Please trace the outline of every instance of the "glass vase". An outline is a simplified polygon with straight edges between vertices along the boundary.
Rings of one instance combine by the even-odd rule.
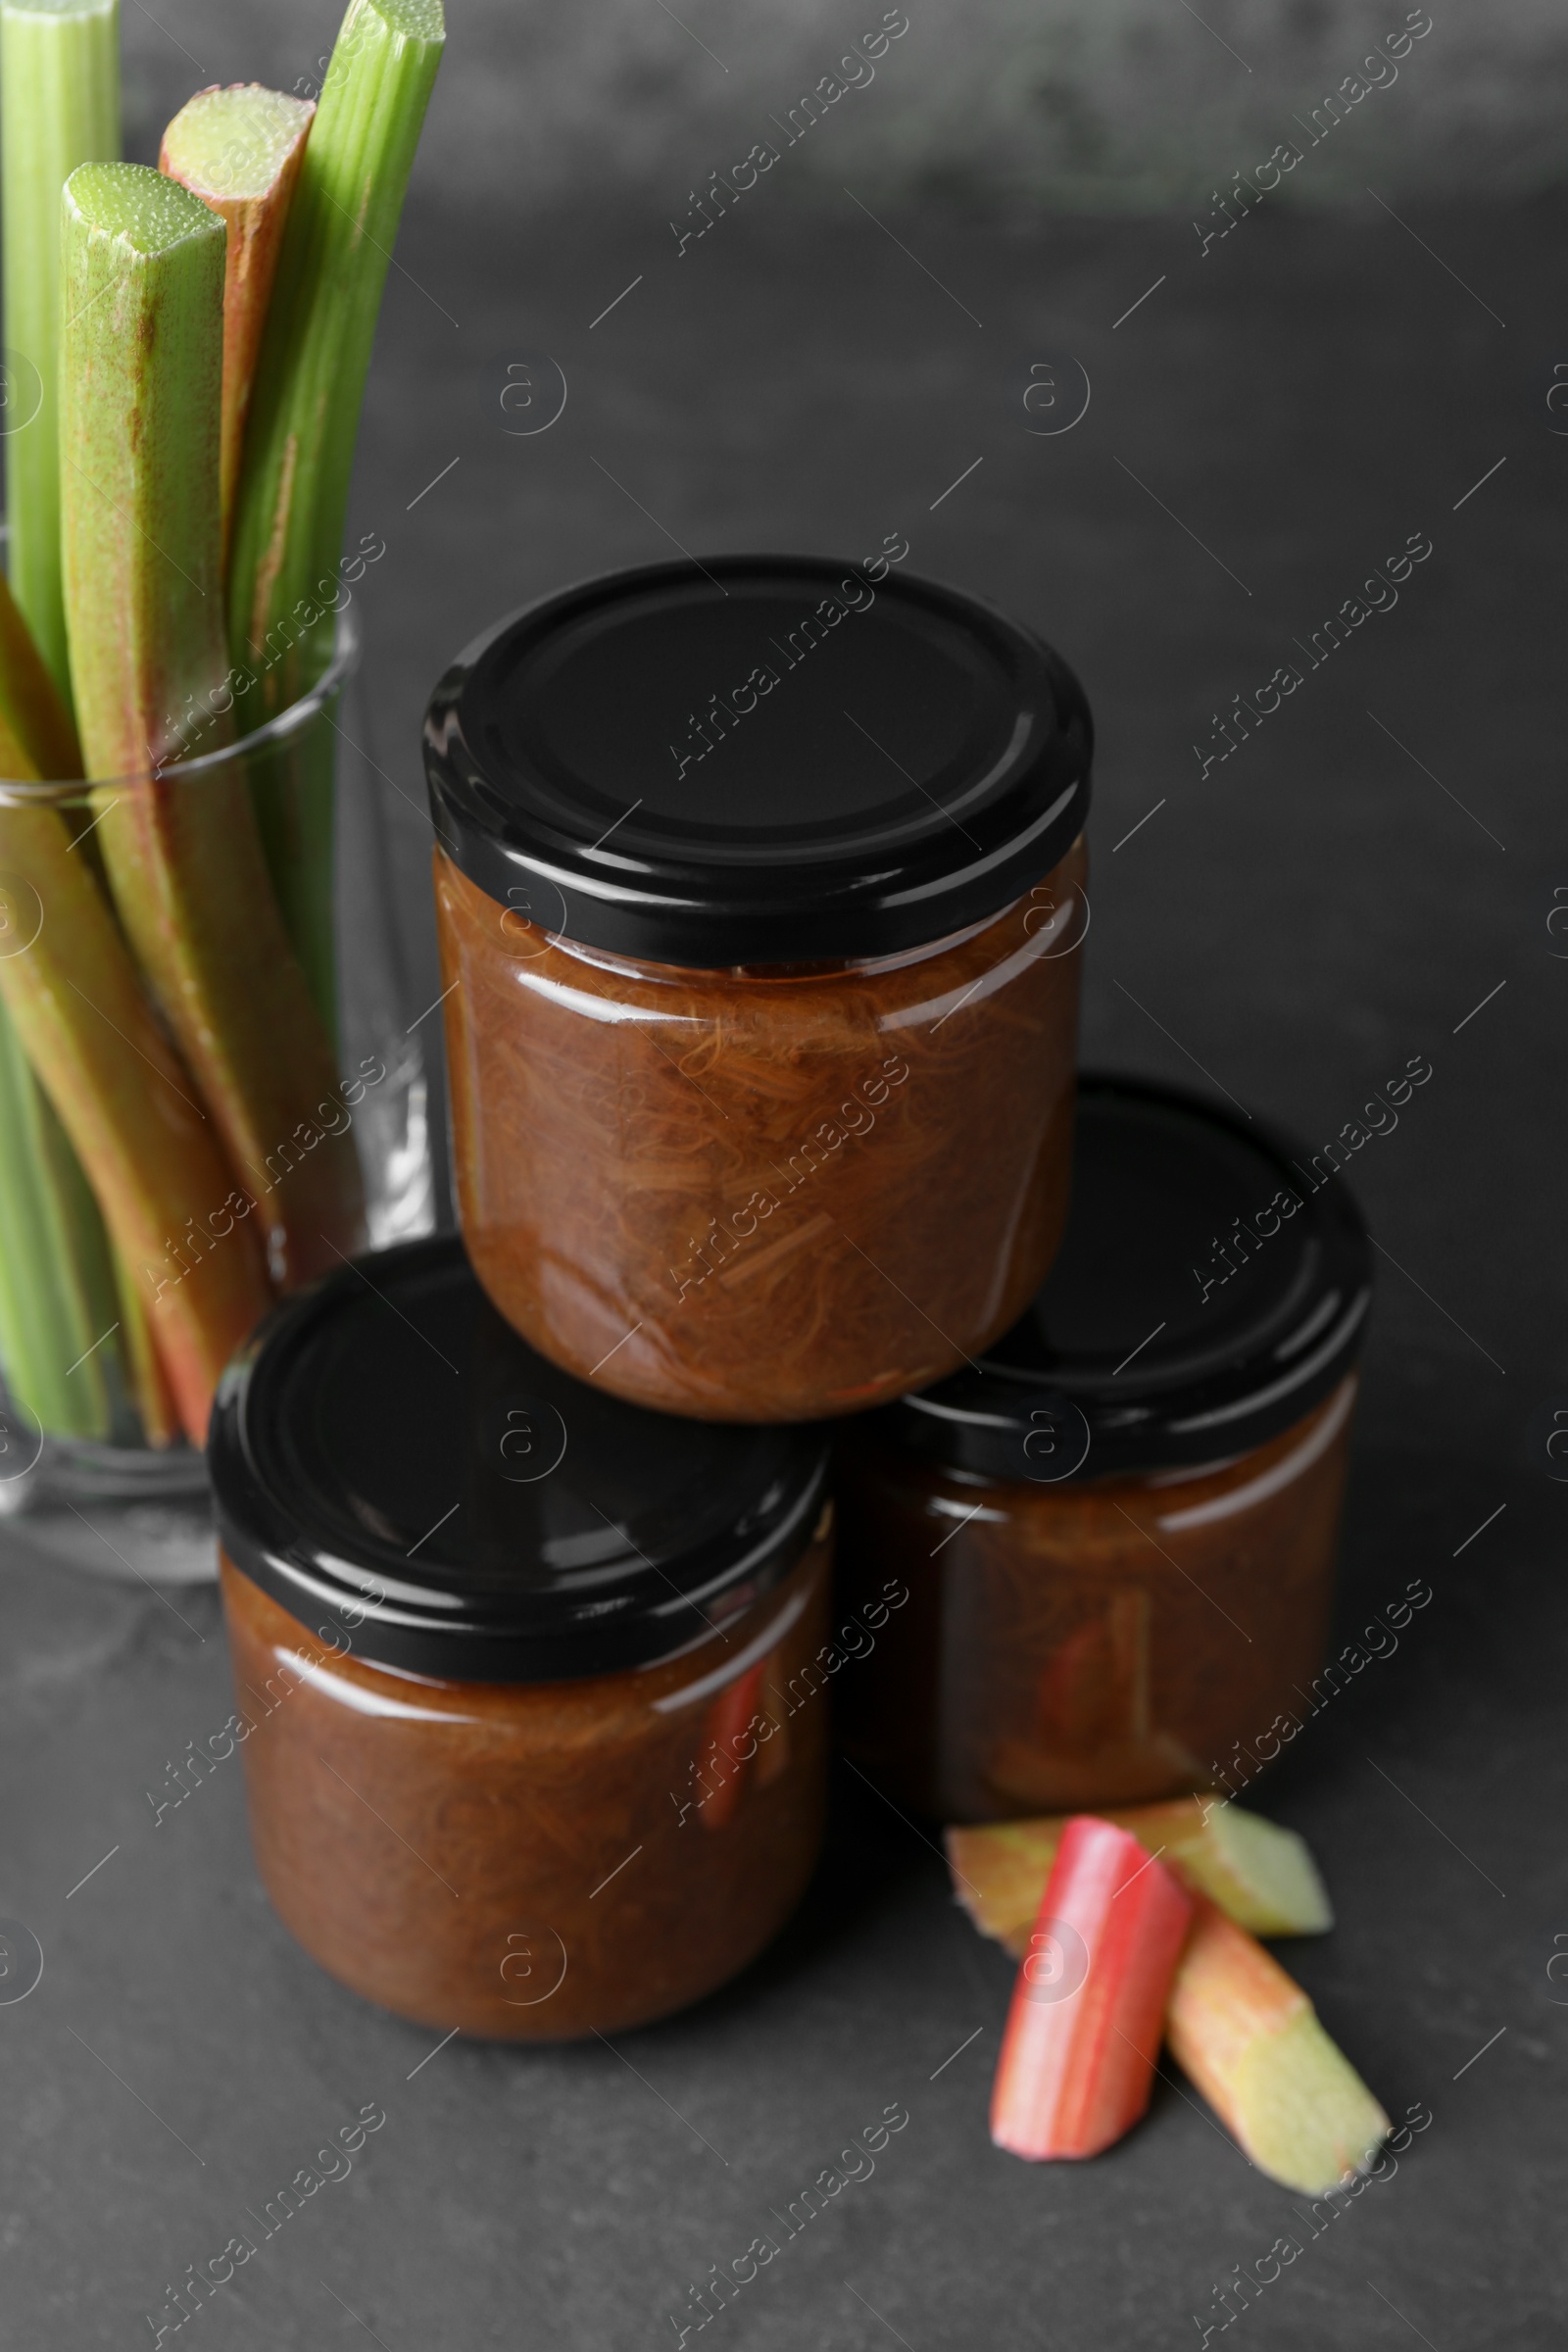
[[[225,1213],[244,1217],[317,1148],[342,1167],[355,1201],[351,1227],[297,1238],[292,1268],[281,1258],[275,1230],[265,1246],[274,1287],[318,1270],[301,1252],[351,1254],[431,1231],[436,1209],[418,960],[397,916],[396,821],[388,781],[368,756],[358,685],[361,637],[354,612],[338,612],[333,661],[316,687],[279,714],[218,749],[203,749],[203,736],[244,730],[246,704],[221,691],[178,729],[186,756],[153,771],[109,782],[0,782],[0,959],[34,955],[52,905],[39,855],[39,811],[64,820],[68,858],[87,864],[134,951],[146,936],[100,830],[115,811],[158,805],[160,839],[226,839],[230,822],[263,850],[276,900],[319,1014],[315,1056],[330,1055],[338,1076],[313,1112],[241,1166],[225,1130],[223,1170],[239,1179]],[[116,1268],[92,1193],[55,1108],[37,1032],[0,987],[0,1333],[27,1334],[27,1366],[0,1364],[0,1552],[160,1585],[215,1580],[218,1556],[202,1450],[169,1427],[151,1444],[138,1377],[123,1254]],[[157,1283],[143,1267],[143,1297],[181,1278],[195,1253],[190,1238],[171,1235]],[[161,1082],[127,1037],[122,1066],[156,1099]],[[67,988],[98,1018],[69,961],[59,956]],[[254,1250],[270,1211],[262,1212],[244,1240]],[[48,829],[47,857],[61,853],[58,820]],[[210,1122],[192,1081],[190,1108]]]

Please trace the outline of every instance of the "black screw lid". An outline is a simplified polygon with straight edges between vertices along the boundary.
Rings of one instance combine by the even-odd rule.
[[[1308,1152],[1273,1128],[1226,1112],[1184,1092],[1127,1077],[1083,1073],[1078,1084],[1072,1207],[1059,1255],[1031,1307],[980,1363],[867,1418],[891,1441],[951,1466],[997,1478],[1051,1483],[1213,1462],[1243,1453],[1293,1425],[1335,1388],[1356,1360],[1370,1297],[1371,1263],[1366,1229],[1342,1176],[1321,1183],[1307,1172]]]
[[[998,912],[1052,869],[1084,826],[1090,798],[1091,719],[1080,686],[1052,650],[985,604],[921,578],[814,557],[732,556],[609,574],[522,610],[474,642],[439,683],[426,715],[425,760],[435,828],[450,856],[480,888],[555,934],[657,961],[700,967],[863,958],[922,946]]]
[[[785,1575],[809,1544],[822,1507],[827,1446],[819,1431],[706,1424],[655,1414],[588,1387],[549,1364],[510,1329],[483,1294],[455,1236],[405,1244],[337,1272],[273,1311],[224,1373],[207,1447],[221,1544],[235,1565],[314,1631],[333,1620],[353,1629],[353,1652],[368,1661],[450,1681],[532,1682],[597,1675],[664,1657],[701,1638]]]

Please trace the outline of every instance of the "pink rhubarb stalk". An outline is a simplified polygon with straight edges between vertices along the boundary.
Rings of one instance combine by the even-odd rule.
[[[252,83],[199,91],[171,122],[164,135],[158,167],[221,216],[226,225],[220,448],[221,536],[225,565],[250,398],[286,220],[315,109],[314,104]]]
[[[991,2129],[995,2143],[1028,2160],[1092,2157],[1119,2139],[1144,2114],[1150,2098],[1169,1986],[1193,1913],[1192,1899],[1133,1836],[1102,1820],[1075,1815],[1065,1826],[1015,1987],[993,2090]]]
[[[212,1243],[207,1227],[231,1184],[216,1136],[150,1005],[89,859],[91,843],[51,807],[0,806],[0,887],[15,951],[0,956],[0,993],[23,1046],[86,1173],[112,1239],[125,1361],[150,1445],[169,1444],[177,1417],[197,1445],[204,1437],[212,1391],[225,1359],[269,1301],[257,1245],[246,1229],[213,1268],[202,1262]],[[69,713],[12,599],[0,579],[0,772],[9,782],[63,781],[80,772],[80,752]],[[205,1242],[192,1249],[190,1229],[200,1221]]]
[[[190,1079],[150,1007],[124,943],[88,863],[55,809],[0,808],[0,858],[12,893],[31,910],[37,931],[24,951],[0,957],[0,991],[29,1062],[42,1081],[99,1202],[122,1263],[147,1317],[186,1433],[197,1446],[204,1442],[213,1392],[225,1362],[270,1302],[255,1227],[240,1206],[217,1133],[195,1099]]]

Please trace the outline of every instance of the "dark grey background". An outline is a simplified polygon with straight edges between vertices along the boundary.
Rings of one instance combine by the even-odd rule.
[[[909,0],[909,29],[877,65],[876,80],[839,109],[855,132],[802,145],[797,177],[825,200],[835,198],[850,156],[860,195],[965,197],[987,191],[1112,211],[1207,202],[1213,182],[1262,157],[1412,13],[1401,0]],[[677,210],[692,179],[738,157],[883,16],[885,0],[771,0],[766,9],[721,0],[596,0],[592,7],[519,6],[517,0],[460,0],[419,164],[420,178],[510,203],[564,202],[578,212],[634,189],[662,213]],[[1433,0],[1432,28],[1382,92],[1359,106],[1353,138],[1324,143],[1305,203],[1378,184],[1384,196],[1463,189],[1483,198],[1551,185],[1568,160],[1568,22],[1554,0]],[[153,156],[163,124],[198,82],[255,78],[313,95],[332,31],[332,0],[123,0],[126,131],[132,151]]]
[[[1368,1666],[1253,1793],[1311,1838],[1338,1904],[1337,1931],[1283,1954],[1391,2112],[1430,2107],[1432,2127],[1237,2323],[1249,2344],[1539,2351],[1561,2340],[1563,2140],[1568,1881],[1563,1866],[1564,1511],[1534,1420],[1568,1384],[1561,1196],[1565,939],[1546,928],[1568,869],[1562,792],[1560,491],[1568,451],[1546,394],[1568,348],[1561,305],[1562,198],[1298,209],[1268,205],[1200,260],[1187,217],[1072,220],[951,203],[796,205],[780,177],[677,263],[661,204],[582,187],[554,211],[421,192],[405,225],[370,399],[353,522],[389,542],[365,590],[373,743],[404,852],[411,925],[423,918],[416,720],[428,683],[466,638],[503,610],[578,575],[686,548],[872,548],[902,529],[918,566],[998,600],[1052,636],[1082,673],[1101,725],[1084,1020],[1085,1058],[1220,1087],[1321,1144],[1416,1053],[1435,1074],[1353,1177],[1383,1250],[1346,1536],[1342,1641],[1417,1576],[1435,1592],[1392,1658]],[[795,1928],[748,1978],[693,2013],[617,2045],[520,2053],[419,2034],[368,2009],[315,1971],[271,1917],[249,1863],[237,1764],[154,1827],[146,1791],[232,1704],[213,1596],[92,1585],[15,1566],[6,1578],[0,1682],[1,1909],[26,1922],[47,1955],[38,1989],[5,2009],[5,2241],[11,2338],[77,2351],[151,2342],[147,2315],[367,2101],[388,2116],[362,2155],[191,2325],[212,2352],[379,2341],[387,2350],[669,2345],[688,2282],[731,2259],[887,2104],[904,2102],[909,2126],[708,2333],[736,2349],[1192,2343],[1219,2274],[1303,2227],[1192,2098],[1161,2087],[1146,2126],[1093,2165],[1029,2168],[989,2147],[985,2105],[1011,1971],[955,1911],[931,1847],[851,1780],[820,1879]],[[1252,690],[1413,531],[1436,547],[1401,593],[1206,781],[1190,747],[1236,689]],[[1028,431],[1029,368],[1070,351],[1091,378],[1089,414],[1055,438]],[[567,408],[548,432],[510,438],[506,368],[543,353],[565,371]]]

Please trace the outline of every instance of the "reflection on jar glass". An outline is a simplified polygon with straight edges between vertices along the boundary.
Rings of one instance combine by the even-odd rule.
[[[1273,1136],[1164,1088],[1088,1077],[1081,1083],[1074,1207],[1060,1256],[1029,1314],[977,1367],[845,1433],[840,1472],[842,1575],[848,1597],[896,1572],[912,1595],[846,1698],[842,1731],[851,1752],[897,1800],[951,1821],[973,1821],[1140,1802],[1218,1784],[1232,1790],[1273,1757],[1313,1710],[1332,1610],[1334,1564],[1370,1265],[1363,1227],[1342,1184]]]
[[[711,576],[679,565],[615,576],[529,611],[473,647],[437,689],[426,730],[458,1185],[464,1232],[478,1279],[515,1329],[561,1366],[656,1408],[722,1421],[803,1420],[866,1409],[943,1377],[1015,1321],[1052,1260],[1065,1220],[1084,894],[1090,723],[1078,687],[1054,655],[982,606],[927,583],[808,560],[722,559]],[[718,696],[732,675],[751,680],[745,696]]]
[[[382,1254],[370,1290],[351,1269],[272,1318],[224,1386],[211,1446],[253,1845],[272,1904],[307,1951],[347,1985],[408,2019],[502,2038],[557,2039],[632,2026],[689,2004],[744,1968],[784,1923],[814,1866],[823,1820],[828,1705],[809,1667],[826,1636],[831,1535],[823,1441],[805,1432],[711,1429],[666,1420],[585,1389],[536,1356],[494,1314],[452,1239]],[[514,1475],[537,1439],[540,1476]]]

